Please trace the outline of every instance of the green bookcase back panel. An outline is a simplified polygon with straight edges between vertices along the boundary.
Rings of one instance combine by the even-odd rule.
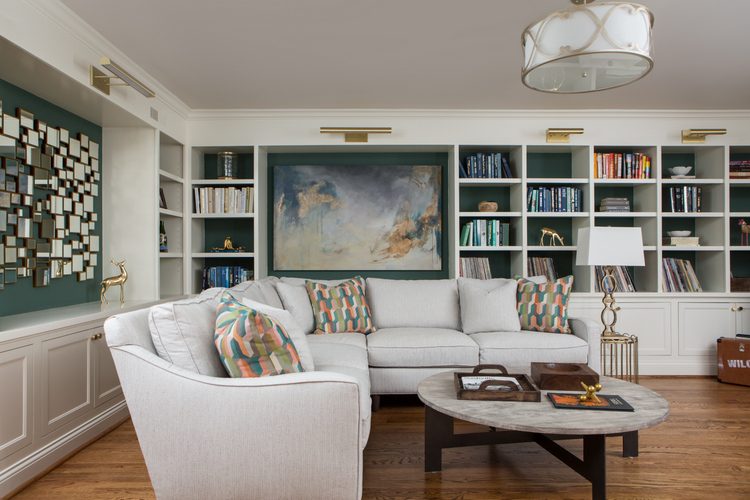
[[[449,262],[451,258],[449,246],[449,231],[456,229],[448,226],[447,214],[448,204],[447,196],[449,175],[448,154],[443,152],[426,153],[272,153],[268,155],[268,175],[267,210],[269,214],[267,248],[269,257],[267,275],[317,278],[318,279],[339,279],[357,275],[398,279],[434,279],[447,278],[449,274]],[[276,271],[273,267],[273,212],[274,167],[281,165],[293,165],[374,166],[385,168],[396,165],[438,165],[442,167],[442,240],[441,245],[442,269],[433,271],[368,271],[355,269],[330,271]]]
[[[235,248],[244,247],[246,252],[252,252],[254,248],[254,220],[246,218],[220,218],[215,219],[205,219],[204,248],[207,253],[212,248],[223,248],[225,239],[230,237]]]
[[[736,278],[746,278],[750,277],[750,251],[732,251],[730,254],[730,265],[732,276]]]
[[[527,221],[527,244],[531,246],[535,246],[539,245],[541,236],[541,230],[544,226],[555,230],[560,234],[564,241],[565,245],[572,245],[573,237],[572,220],[569,218],[546,218],[530,217]],[[545,244],[549,244],[549,237],[545,237]]]
[[[572,177],[572,157],[571,153],[528,153],[527,158],[527,177],[532,178],[563,178]]]
[[[746,212],[750,213],[750,186],[732,186],[730,189],[730,212]]]
[[[512,207],[510,201],[510,187],[489,187],[485,186],[479,187],[471,187],[463,186],[460,191],[459,202],[459,210],[463,212],[474,212],[478,211],[478,204],[482,201],[493,201],[498,203],[498,211],[521,211],[521,207]]]
[[[98,184],[99,194],[93,198],[93,204],[84,212],[96,214],[97,220],[90,234],[99,238],[99,251],[93,277],[79,282],[76,271],[58,278],[49,278],[47,286],[34,287],[35,276],[33,272],[27,277],[18,277],[18,268],[29,263],[19,256],[12,265],[6,258],[4,265],[0,265],[0,316],[23,313],[99,300],[99,287],[102,277],[102,269],[108,276],[117,274],[117,269],[108,262],[103,264],[100,251],[102,247],[101,236],[102,221],[101,212],[102,194],[100,180]],[[105,167],[102,163],[102,131],[101,127],[5,81],[0,80],[0,97],[3,113],[15,117],[17,107],[34,114],[32,129],[37,127],[36,121],[42,122],[48,126],[67,130],[71,139],[78,139],[78,133],[84,134],[99,145],[99,172],[103,177]],[[32,211],[42,214],[42,220],[52,220],[52,216],[44,209],[39,213],[36,208],[14,203],[11,207],[0,207],[0,243],[7,244],[5,236],[16,236],[16,226],[7,224],[8,215],[16,214],[18,208],[23,209],[26,220],[31,220]],[[19,168],[35,175],[38,181],[42,172],[35,171],[40,169],[55,177],[55,169],[45,165],[46,158],[34,154],[35,159],[27,158],[26,162],[18,161]],[[3,164],[0,173],[4,178],[4,186],[0,188],[0,195],[11,195],[6,189],[15,187],[17,193],[23,183],[13,167]],[[31,239],[17,239],[15,248],[20,248],[20,243],[34,240],[38,242],[52,241],[40,235],[42,224],[37,221],[31,225]],[[41,200],[47,200],[53,191],[34,185],[32,197],[34,205]],[[63,244],[69,244],[73,238],[72,233],[62,238]],[[36,168],[28,165],[37,161],[41,162]],[[74,148],[70,148],[68,157],[72,156]],[[42,152],[42,148],[36,148],[36,152]],[[45,258],[40,258],[38,262],[43,263]],[[44,143],[39,136],[39,145]],[[69,213],[63,209],[63,216]],[[21,127],[22,134],[27,130]],[[79,180],[83,174],[79,171]],[[45,231],[52,228],[47,225]],[[59,199],[62,205],[62,195]],[[71,190],[67,189],[66,196]],[[79,254],[74,250],[73,255]],[[59,149],[54,150],[61,154]]]
[[[249,153],[243,153],[238,155],[238,170],[237,179],[249,179],[254,178],[254,171],[253,154]],[[217,179],[217,154],[204,154],[204,166],[203,179]]]
[[[696,228],[695,219],[690,217],[684,218],[677,218],[667,217],[662,219],[662,227],[663,237],[668,237],[668,232],[678,230],[690,230],[692,236],[696,236]]]

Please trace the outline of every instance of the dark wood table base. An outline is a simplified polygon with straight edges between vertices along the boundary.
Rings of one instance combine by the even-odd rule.
[[[487,432],[466,433],[458,434],[454,433],[454,419],[425,405],[425,472],[434,472],[442,470],[442,450],[448,448],[495,444],[503,444],[527,442],[535,442],[586,479],[592,483],[592,498],[596,500],[606,499],[606,437],[623,436],[623,457],[638,457],[638,431],[617,434],[571,435],[553,435],[516,431],[498,431],[492,428]],[[559,445],[556,441],[571,439],[583,439],[583,460]]]

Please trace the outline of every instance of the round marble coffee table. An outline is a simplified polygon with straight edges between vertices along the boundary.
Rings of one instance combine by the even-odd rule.
[[[638,430],[654,426],[666,419],[669,412],[668,402],[658,394],[642,386],[609,377],[601,377],[602,394],[619,395],[634,407],[634,412],[556,409],[543,391],[541,402],[478,401],[457,399],[453,371],[430,376],[419,384],[418,394],[425,407],[425,472],[442,470],[442,449],[454,447],[525,442],[534,441],[592,483],[592,499],[606,499],[606,470],[605,441],[608,436],[623,436],[623,457],[634,457],[638,455]],[[453,434],[454,418],[490,427],[491,432]],[[583,438],[584,451],[583,461],[555,442],[559,440]]]

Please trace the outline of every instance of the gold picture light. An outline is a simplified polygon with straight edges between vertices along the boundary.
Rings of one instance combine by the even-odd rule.
[[[344,134],[345,142],[368,142],[368,134],[392,134],[392,127],[320,127],[320,134]]]
[[[689,144],[696,144],[705,143],[706,136],[711,135],[725,135],[728,131],[725,129],[682,129],[682,143]]]
[[[584,134],[584,128],[548,128],[546,132],[546,143],[569,143],[571,134]]]
[[[110,93],[110,87],[115,86],[129,86],[147,98],[151,98],[155,97],[156,93],[120,66],[107,57],[102,57],[100,64],[114,76],[108,75],[94,66],[90,65],[90,85],[108,96]],[[111,79],[118,79],[122,83],[112,83]]]

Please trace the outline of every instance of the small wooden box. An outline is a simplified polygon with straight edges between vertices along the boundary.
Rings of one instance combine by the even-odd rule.
[[[599,383],[599,375],[585,364],[579,363],[553,363],[531,362],[531,376],[536,385],[542,390],[555,390],[578,391],[582,390],[581,381],[588,385],[594,385]]]
[[[454,373],[454,382],[458,399],[467,400],[508,401],[541,402],[541,393],[527,374],[508,374],[507,370],[501,365],[479,365],[475,367],[471,373]],[[489,373],[482,374],[482,370],[496,370],[500,371],[500,375],[514,378],[522,388],[522,390],[517,390],[505,391],[489,389],[490,386],[507,385],[511,385],[503,382],[486,381],[482,383],[479,389],[472,390],[463,388],[462,378],[467,377],[472,377],[484,375],[491,376]]]
[[[750,386],[750,339],[721,337],[717,341],[717,351],[718,373],[717,377],[720,382]]]

